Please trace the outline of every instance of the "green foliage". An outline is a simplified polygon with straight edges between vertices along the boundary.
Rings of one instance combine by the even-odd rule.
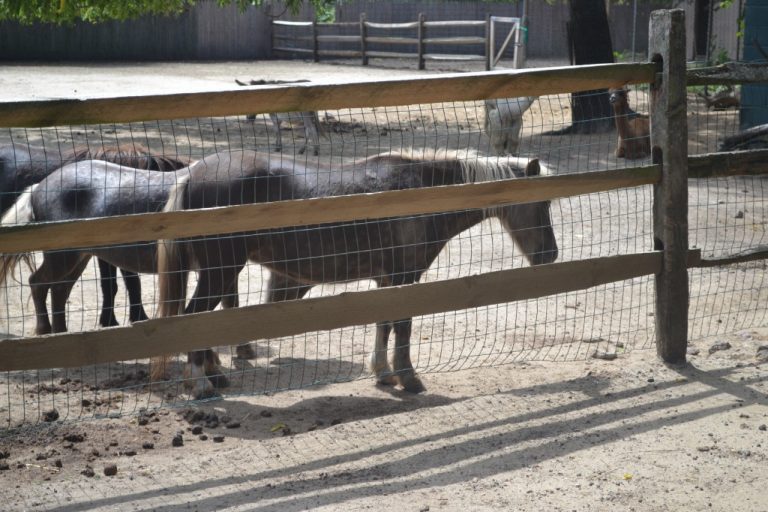
[[[725,48],[715,48],[712,54],[711,61],[711,65],[719,65],[731,61]]]
[[[111,0],[1,0],[0,5],[0,20],[15,20],[25,24],[40,22],[69,23],[80,20],[95,23],[112,19],[123,20],[137,17],[143,14],[165,15],[178,14],[190,5],[194,4],[194,0],[149,0],[133,1]]]
[[[145,15],[156,15],[164,16],[181,14],[187,9],[195,5],[196,0],[0,0],[0,20],[14,20],[24,24],[43,22],[65,24],[81,21],[96,23],[112,20],[126,20]],[[219,6],[236,5],[241,11],[251,6],[260,6],[264,0],[215,0]],[[286,5],[294,13],[298,12],[303,0],[285,0]],[[333,0],[309,0],[311,4],[320,9],[327,9],[328,4],[333,4]]]
[[[335,15],[336,15],[336,0],[320,0],[315,4],[316,20],[317,22],[326,23],[332,23],[336,21]]]

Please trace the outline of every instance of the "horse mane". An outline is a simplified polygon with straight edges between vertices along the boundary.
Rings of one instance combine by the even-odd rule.
[[[495,156],[491,157],[480,155],[475,149],[467,149],[455,150],[444,148],[405,148],[397,152],[385,153],[379,156],[394,156],[399,155],[407,159],[426,161],[446,161],[457,160],[460,164],[464,182],[471,183],[504,179],[525,177],[525,170],[531,159],[527,158],[510,156]],[[550,175],[550,171],[544,165],[540,164],[540,175]]]
[[[136,143],[129,144],[105,145],[95,148],[88,146],[77,146],[64,157],[75,161],[88,160],[102,160],[118,164],[123,166],[146,170],[171,171],[180,169],[189,165],[191,161],[182,157],[171,157],[163,155],[155,155],[144,145]]]

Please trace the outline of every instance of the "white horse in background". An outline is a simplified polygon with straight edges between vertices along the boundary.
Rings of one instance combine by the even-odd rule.
[[[485,110],[486,114],[484,128],[486,133],[490,140],[493,151],[496,155],[517,155],[519,150],[521,132],[523,124],[523,115],[531,106],[537,97],[517,97],[513,98],[485,99]]]

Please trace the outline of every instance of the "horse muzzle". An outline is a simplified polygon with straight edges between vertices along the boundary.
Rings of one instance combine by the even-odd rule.
[[[556,261],[559,255],[557,246],[549,248],[543,248],[535,253],[530,255],[528,259],[531,265],[536,265],[552,263]]]

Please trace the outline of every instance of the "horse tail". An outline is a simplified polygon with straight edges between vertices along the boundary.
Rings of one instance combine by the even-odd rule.
[[[22,224],[26,224],[34,221],[35,217],[32,202],[32,194],[38,185],[36,184],[29,187],[23,192],[19,198],[6,212],[0,219],[0,226],[8,226]],[[6,283],[9,276],[13,274],[15,268],[22,260],[31,270],[34,268],[31,253],[20,253],[16,254],[0,254],[0,288],[5,289]]]
[[[157,314],[161,318],[183,314],[186,299],[188,267],[187,249],[184,243],[176,240],[163,239],[158,241],[157,252],[157,260],[159,299]],[[189,179],[188,175],[181,178],[172,188],[167,201],[163,209],[163,212],[184,210],[184,203]],[[152,369],[151,374],[153,380],[163,380],[171,355],[166,354],[155,358],[151,362]]]

